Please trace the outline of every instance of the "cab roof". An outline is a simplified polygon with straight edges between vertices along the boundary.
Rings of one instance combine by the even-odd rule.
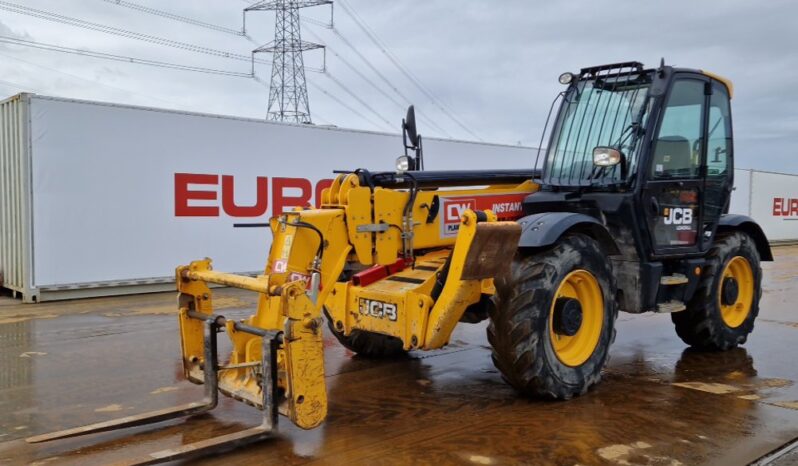
[[[721,76],[704,70],[699,70],[702,74],[718,81],[726,86],[729,93],[729,99],[733,98],[734,87],[732,82],[727,78]]]

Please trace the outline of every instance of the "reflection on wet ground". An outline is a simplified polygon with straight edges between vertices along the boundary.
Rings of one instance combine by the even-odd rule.
[[[369,361],[354,357],[329,337],[325,345],[330,404],[328,423],[313,431],[301,431],[283,419],[278,437],[251,447],[203,459],[200,464],[411,464],[641,464],[645,465],[746,464],[798,437],[798,364],[798,323],[793,302],[798,301],[798,248],[777,248],[777,262],[767,267],[764,299],[756,329],[745,346],[725,353],[703,353],[686,348],[676,336],[668,315],[621,315],[611,361],[602,384],[586,396],[565,403],[518,399],[491,364],[483,325],[461,325],[447,350],[387,362]],[[173,294],[159,294],[24,306],[0,298],[0,464],[104,464],[238,430],[259,423],[260,412],[226,398],[210,415],[40,446],[25,445],[23,437],[187,402],[201,398],[201,388],[182,381]],[[256,297],[234,289],[216,292],[224,314],[234,317],[247,315]]]

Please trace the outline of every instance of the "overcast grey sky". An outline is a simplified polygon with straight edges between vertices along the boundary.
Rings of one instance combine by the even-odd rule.
[[[464,124],[486,141],[512,144],[537,145],[552,99],[561,88],[557,81],[558,74],[585,66],[637,59],[653,67],[663,56],[669,64],[703,69],[731,78],[735,83],[734,118],[738,167],[798,173],[795,148],[798,137],[797,85],[798,65],[798,3],[784,0],[680,0],[658,1],[631,0],[549,1],[511,0],[347,0],[390,49]],[[45,94],[252,117],[265,117],[268,88],[252,79],[167,70],[0,44],[0,97],[26,90]],[[14,3],[156,36],[244,54],[273,38],[273,13],[259,11],[247,19],[252,40],[146,14],[101,0],[8,0]],[[249,72],[249,63],[209,56],[59,24],[0,10],[0,36],[13,36],[41,42],[195,66]],[[388,130],[384,119],[397,129],[404,110],[366,82],[329,51],[326,59],[331,74],[376,110],[375,116],[323,74],[308,73],[311,107],[315,122],[354,128]],[[445,132],[420,122],[423,135],[474,139],[445,115],[403,76],[357,26],[341,5],[335,9],[335,27],[405,96]],[[240,27],[244,0],[128,0],[136,3],[235,29]],[[303,22],[304,39],[324,42],[396,101],[403,102],[334,32]],[[329,6],[303,10],[305,16],[323,21],[329,19]],[[317,89],[322,88],[346,102],[369,119],[362,119]],[[321,53],[308,52],[306,65],[321,66]],[[269,65],[258,65],[257,73],[268,83]]]

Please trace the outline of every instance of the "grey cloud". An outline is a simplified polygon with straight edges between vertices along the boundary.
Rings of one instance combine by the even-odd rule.
[[[785,0],[752,1],[746,0],[674,0],[666,1],[610,0],[535,1],[527,0],[410,0],[402,1],[348,0],[406,66],[467,125],[488,141],[537,145],[551,100],[561,89],[555,78],[563,71],[614,61],[639,60],[654,66],[662,56],[675,65],[706,69],[733,79],[735,86],[734,110],[738,160],[740,166],[798,173],[798,160],[791,154],[798,134],[798,121],[793,110],[798,91],[793,82],[798,63],[795,45],[798,41],[794,18],[798,15],[798,4]],[[31,84],[61,95],[256,117],[264,117],[267,89],[252,80],[187,73],[14,48],[5,48],[2,52],[64,72],[43,75],[41,68],[2,59],[0,76],[23,72]],[[157,18],[97,0],[23,0],[26,5],[149,34],[244,54],[273,37],[272,14],[260,13],[248,19],[252,40]],[[59,25],[0,11],[0,34],[26,31],[34,40],[191,65],[248,71],[248,64],[206,56]],[[468,139],[468,135],[432,104],[383,56],[339,6],[336,10],[336,28],[362,51],[425,114],[453,136]],[[229,27],[239,27],[243,2],[231,0],[205,0],[198,2],[160,2],[156,0],[135,0],[142,4]],[[329,70],[397,128],[403,111],[328,53]],[[341,126],[380,129],[354,115],[311,87],[311,107],[318,118]],[[382,88],[388,89],[334,33],[315,26],[304,24]],[[347,101],[352,100],[325,76],[308,72],[308,79]],[[306,15],[326,21],[328,9],[304,9]],[[257,66],[258,74],[268,82],[269,66]],[[428,136],[442,135],[422,122],[422,131]],[[308,63],[319,63],[319,52],[307,56]],[[369,112],[352,102],[365,115]]]

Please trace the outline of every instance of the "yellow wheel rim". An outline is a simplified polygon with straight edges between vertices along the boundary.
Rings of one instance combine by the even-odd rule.
[[[552,347],[557,357],[563,364],[573,367],[579,366],[590,358],[597,346],[602,332],[604,317],[604,307],[602,291],[595,277],[589,272],[585,270],[575,270],[567,275],[560,284],[554,296],[549,315],[549,333]],[[577,332],[572,336],[556,333],[554,325],[555,304],[559,298],[571,298],[579,301],[582,311],[582,322]]]
[[[735,256],[728,263],[724,269],[723,273],[718,285],[717,299],[723,321],[729,328],[737,328],[745,321],[749,314],[753,302],[754,292],[754,278],[752,269],[748,260],[741,256]],[[738,293],[736,301],[731,304],[724,304],[722,298],[722,294],[724,282],[728,278],[732,278],[736,280],[738,287]]]

